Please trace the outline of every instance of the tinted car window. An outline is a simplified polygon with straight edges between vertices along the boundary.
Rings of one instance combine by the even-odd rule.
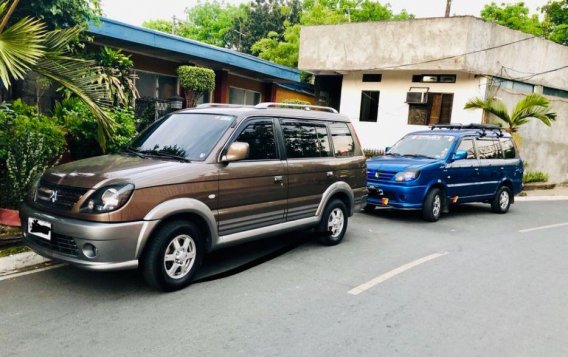
[[[334,149],[334,153],[336,157],[349,157],[354,156],[355,150],[355,143],[348,127],[345,123],[332,123],[330,127]]]
[[[210,114],[173,114],[158,121],[152,125],[139,136],[131,145],[132,148],[143,153],[149,153],[180,156],[190,160],[204,160],[223,134],[235,119],[231,116]]]
[[[306,158],[313,157],[330,156],[329,143],[327,135],[327,131],[324,126],[315,124],[296,121],[283,121],[281,125],[285,141],[288,158]]]
[[[239,135],[235,141],[241,142],[245,142],[249,144],[249,155],[248,160],[265,160],[278,159],[274,135],[273,123],[271,119],[267,119],[265,120],[257,120],[247,125]]]
[[[514,158],[516,158],[516,152],[515,147],[511,138],[501,138],[500,140],[502,149],[504,153],[504,157],[507,159]]]
[[[490,138],[478,138],[476,141],[477,147],[477,151],[480,159],[499,159],[503,157],[498,140]]]
[[[473,143],[473,139],[463,139],[459,146],[457,150],[463,150],[467,152],[467,158],[465,159],[476,159],[475,152],[475,148]]]

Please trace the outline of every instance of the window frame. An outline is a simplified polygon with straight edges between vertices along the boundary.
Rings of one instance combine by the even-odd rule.
[[[415,104],[409,103],[408,108],[407,125],[425,126],[429,126],[437,124],[451,124],[455,93],[441,92],[428,92],[428,102],[421,104]],[[431,114],[433,105],[431,104],[430,100],[433,96],[437,96],[441,96],[440,107],[440,119],[444,106],[444,97],[451,97],[451,104],[450,109],[448,115],[448,123],[438,121],[438,123],[431,123]],[[413,108],[422,109],[426,111],[426,116],[424,124],[420,124],[410,123],[410,118],[411,112]]]
[[[328,130],[328,134],[331,140],[330,141],[330,142],[333,155],[329,157],[336,158],[352,158],[358,156],[357,153],[357,142],[355,139],[355,135],[356,135],[351,129],[347,122],[343,122],[331,121],[332,122],[327,122]],[[352,138],[354,146],[352,155],[348,156],[337,156],[336,153],[335,144],[333,140],[333,135],[331,131],[331,125],[333,124],[342,124],[346,126],[349,133],[349,136]]]
[[[361,93],[360,107],[359,116],[359,122],[363,122],[376,123],[378,122],[379,112],[380,94],[380,90],[362,90]],[[367,120],[363,120],[362,113],[363,115],[363,106],[364,100],[366,93],[376,93],[377,95],[376,112],[376,118],[375,116],[373,121],[372,118],[370,116],[371,120],[365,119]],[[372,111],[373,107],[370,107],[370,111]]]
[[[481,163],[485,161],[486,160],[500,160],[504,159],[504,152],[501,146],[500,139],[499,137],[487,136],[478,136],[476,137],[475,138],[475,143],[477,154],[478,159]],[[497,143],[497,145],[496,145],[498,149],[497,156],[499,157],[491,158],[482,158],[480,153],[479,150],[478,141],[488,141],[488,139]]]
[[[166,100],[169,98],[159,98],[159,76],[174,78],[176,79],[176,86],[174,95],[179,96],[180,94],[180,89],[179,76],[150,71],[145,70],[135,69],[135,74],[142,73],[153,75],[155,76],[154,81],[154,94],[151,98],[158,100]],[[137,84],[138,78],[134,78],[134,85],[138,90]]]
[[[471,140],[473,145],[472,145],[474,152],[475,159],[468,159],[467,156],[465,160],[479,160],[479,157],[476,144],[476,136],[463,136],[457,144],[454,151],[454,154],[458,151],[463,141],[464,142],[466,140]]]
[[[254,105],[258,104],[262,102],[262,93],[257,91],[245,88],[234,86],[229,86],[228,89],[229,92],[227,98],[229,103],[227,104],[246,105],[247,92],[254,93],[259,95],[259,103],[253,104]],[[231,88],[234,89],[241,90],[245,92],[244,99],[244,103],[231,103],[230,100],[230,94]]]
[[[278,123],[280,134],[282,139],[283,149],[283,153],[286,160],[306,160],[323,159],[327,159],[334,158],[334,152],[332,140],[330,133],[330,129],[325,121],[312,120],[308,119],[297,118],[279,117],[277,121]],[[296,157],[289,157],[283,127],[283,121],[293,121],[297,122],[301,124],[303,123],[317,127],[321,127],[325,128],[326,132],[327,139],[329,144],[330,154],[329,156],[305,157],[298,158]],[[319,142],[319,135],[318,138],[318,148],[321,155],[321,146]],[[316,133],[317,136],[317,130]]]
[[[270,120],[272,122],[274,141],[275,139],[276,154],[276,158],[272,159],[261,159],[257,160],[247,159],[231,162],[231,164],[242,162],[256,162],[279,161],[283,160],[283,155],[280,131],[277,118],[268,116],[256,116],[244,119],[237,127],[220,151],[218,157],[218,162],[223,164],[222,158],[226,153],[230,145],[235,141],[248,125],[256,121],[266,121]]]

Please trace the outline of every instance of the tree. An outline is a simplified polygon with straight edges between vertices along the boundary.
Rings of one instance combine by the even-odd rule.
[[[369,0],[358,1],[354,0],[305,0],[300,21],[301,25],[311,25],[334,24],[348,22],[380,21],[394,19],[407,19],[415,17],[404,10],[398,14],[394,14],[390,8],[390,5],[385,5]],[[286,24],[283,35],[279,35],[276,31],[271,32],[264,38],[256,42],[251,48],[251,52],[261,58],[284,65],[293,67],[297,67],[299,54],[300,36],[300,24]]]
[[[10,21],[11,25],[26,17],[34,18],[42,21],[48,30],[73,27],[78,26],[84,29],[88,27],[89,21],[97,21],[102,14],[100,0],[26,0],[19,5],[12,15]]]
[[[185,65],[178,67],[177,71],[179,78],[179,82],[182,88],[184,88],[186,100],[186,107],[195,107],[197,102],[204,92],[212,91],[215,87],[215,74],[213,70],[206,68]]]
[[[173,29],[173,25],[172,21],[166,20],[161,20],[157,19],[159,20],[149,20],[142,22],[142,26],[147,28],[159,31],[166,33],[174,33]]]
[[[106,47],[103,47],[95,58],[98,64],[101,68],[97,82],[105,86],[111,97],[112,104],[115,106],[129,107],[133,106],[134,102],[139,96],[138,91],[135,85],[135,80],[136,76],[133,70],[134,63],[128,55],[123,54],[121,50],[117,50]]]
[[[538,119],[547,126],[551,126],[552,121],[556,120],[557,114],[550,109],[548,99],[538,93],[534,93],[526,96],[520,100],[509,113],[507,107],[503,101],[492,97],[487,99],[478,98],[474,98],[470,100],[465,104],[464,109],[482,109],[494,115],[508,126],[507,131],[511,133],[517,132],[519,127],[532,119]]]
[[[543,25],[546,37],[551,40],[564,45],[568,45],[568,0],[561,0],[559,1],[549,1],[546,5],[541,8],[541,11],[544,15],[544,20]]]
[[[25,75],[33,71],[40,75],[61,85],[69,91],[79,97],[88,107],[98,121],[98,133],[99,141],[104,148],[106,140],[112,133],[112,120],[103,109],[105,104],[109,105],[107,93],[104,87],[96,83],[98,69],[93,61],[72,57],[68,53],[69,44],[76,40],[82,31],[78,26],[65,29],[48,31],[45,24],[41,20],[25,17],[13,24],[9,25],[10,19],[17,7],[19,0],[0,0],[0,77],[3,87],[7,89],[12,85],[12,80],[23,79]]]
[[[488,21],[497,23],[504,26],[538,36],[543,36],[543,29],[537,14],[529,15],[529,10],[522,1],[514,4],[508,5],[503,2],[500,6],[493,2],[489,5],[485,5],[480,14],[483,19]]]

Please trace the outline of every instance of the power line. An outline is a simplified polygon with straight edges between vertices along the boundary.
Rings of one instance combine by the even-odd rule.
[[[554,72],[567,68],[568,68],[568,64],[564,66],[552,69],[545,71],[532,74],[529,76],[525,77],[513,78],[516,80],[528,80],[540,75]]]
[[[410,63],[393,66],[389,66],[382,69],[394,69],[403,67],[414,66],[414,65],[430,63],[440,61],[451,59],[468,55],[483,52],[492,50],[504,47],[521,42],[536,38],[538,36],[532,36],[519,40],[498,45],[478,50],[468,52],[456,55],[449,56],[425,61]]]

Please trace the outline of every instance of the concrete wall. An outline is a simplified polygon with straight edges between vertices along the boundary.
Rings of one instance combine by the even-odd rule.
[[[390,21],[302,27],[301,33],[299,68],[316,74],[345,73],[351,71],[378,70],[418,70],[423,71],[440,70],[461,71],[489,75],[495,75],[511,79],[522,79],[527,82],[562,89],[568,89],[568,68],[550,73],[534,76],[533,74],[566,66],[568,55],[568,47],[537,38],[526,39],[533,36],[469,16],[461,17],[419,19],[403,21]],[[489,50],[482,50],[521,40],[521,42]]]
[[[552,109],[557,112],[558,117],[551,127],[548,127],[538,120],[534,119],[520,127],[519,133],[521,138],[520,143],[521,156],[528,164],[527,170],[532,171],[541,171],[549,174],[549,181],[558,183],[568,181],[568,100],[556,97],[546,96],[550,101]],[[504,100],[510,108],[525,95],[517,93],[504,89],[501,89],[496,92],[496,96]]]
[[[412,76],[416,72],[404,71],[391,71],[383,73],[381,82],[370,83],[362,81],[363,72],[351,72],[343,77],[340,112],[348,116],[353,123],[363,147],[371,149],[383,149],[387,146],[392,146],[396,141],[409,132],[420,130],[426,130],[428,126],[416,125],[408,125],[409,104],[405,103],[406,94],[411,86],[425,86],[430,88],[430,92],[441,93],[454,93],[451,121],[453,123],[480,123],[482,116],[481,111],[467,111],[463,110],[465,103],[474,96],[485,96],[485,78],[479,77],[463,72],[459,73],[451,72],[451,74],[457,74],[456,83],[412,83]],[[378,118],[377,122],[359,122],[361,99],[361,94],[362,90],[380,90]],[[432,72],[428,74],[436,74],[441,72]]]

